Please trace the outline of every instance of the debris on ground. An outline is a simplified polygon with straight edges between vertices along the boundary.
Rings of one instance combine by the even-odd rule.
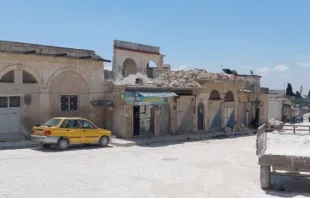
[[[146,85],[151,83],[152,81],[145,75],[141,73],[137,73],[135,74],[131,74],[126,77],[121,79],[117,79],[114,83],[117,85],[136,85],[136,81],[137,79],[141,79],[143,84],[147,84]]]
[[[283,122],[275,119],[274,118],[270,118],[268,121],[268,124],[275,125],[279,125],[283,124]]]

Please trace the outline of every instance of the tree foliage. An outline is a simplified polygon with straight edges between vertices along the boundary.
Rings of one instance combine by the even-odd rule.
[[[289,96],[296,96],[296,95],[293,91],[292,85],[289,83],[287,85],[286,91],[286,95]]]

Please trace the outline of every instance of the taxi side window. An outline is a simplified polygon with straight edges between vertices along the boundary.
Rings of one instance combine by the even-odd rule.
[[[81,125],[83,129],[94,129],[95,127],[89,122],[85,120],[80,120]]]
[[[61,125],[60,128],[67,128],[65,127],[66,125],[68,120],[64,120]]]
[[[78,120],[68,120],[67,119],[66,124],[64,128],[80,128]]]

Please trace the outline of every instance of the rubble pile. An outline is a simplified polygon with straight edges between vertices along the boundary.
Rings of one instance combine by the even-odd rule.
[[[275,125],[279,125],[283,124],[283,122],[275,119],[274,118],[270,118],[268,121],[268,124]]]
[[[137,78],[141,79],[142,83],[138,85],[140,85],[154,87],[173,87],[192,88],[196,88],[201,87],[198,81],[211,80],[241,80],[243,79],[234,75],[214,73],[210,73],[203,69],[192,69],[190,70],[183,70],[167,72],[162,74],[158,77],[154,79],[150,79],[145,75],[141,73],[132,74],[127,77],[123,78],[122,76],[118,76],[114,82],[116,86],[133,85],[137,85],[136,80]]]
[[[241,78],[234,75],[211,73],[203,69],[193,69],[189,70],[182,70],[169,72],[161,74],[160,76],[155,79],[151,82],[157,86],[170,87],[188,87],[192,88],[197,87],[201,87],[201,86],[198,81],[209,80],[221,79],[232,80],[242,80]]]

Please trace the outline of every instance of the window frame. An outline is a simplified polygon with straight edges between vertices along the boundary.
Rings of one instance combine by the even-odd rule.
[[[79,107],[79,95],[60,95],[60,108],[61,112],[74,112],[78,111]],[[77,100],[76,105],[76,110],[71,110],[70,106],[71,102],[70,101],[70,97],[76,97]],[[67,110],[63,110],[62,107],[63,103],[62,102],[62,97],[67,97],[68,101],[68,108]]]
[[[81,125],[78,119],[64,119],[60,126],[60,128],[65,129],[81,129]],[[68,121],[77,121],[79,126],[78,128],[68,128],[66,127],[68,123]]]
[[[80,119],[78,120],[80,123],[80,125],[82,129],[97,129],[97,127],[91,122],[87,120]],[[83,126],[82,122],[87,122],[94,128],[83,128]]]

